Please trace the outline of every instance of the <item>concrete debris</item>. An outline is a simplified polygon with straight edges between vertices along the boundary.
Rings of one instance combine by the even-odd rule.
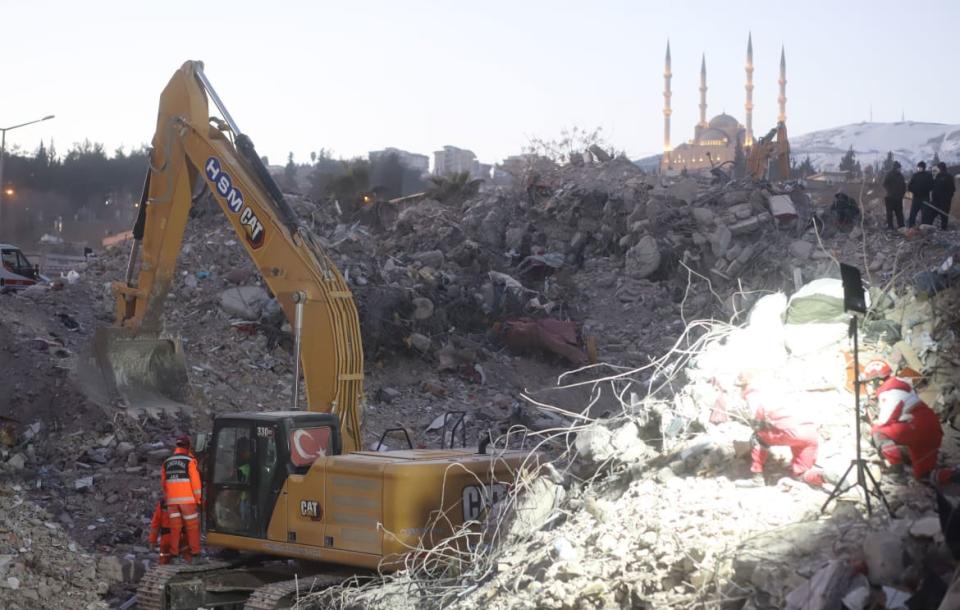
[[[802,240],[795,240],[789,244],[789,251],[790,255],[801,260],[805,260],[809,258],[813,251],[814,247],[812,243]]]
[[[785,195],[775,195],[769,197],[768,201],[771,214],[780,222],[797,220],[798,214],[796,207],[789,196]]]
[[[625,264],[627,273],[633,276],[641,279],[646,278],[653,274],[659,267],[661,262],[661,255],[655,238],[648,234],[640,239],[637,244],[627,251]]]
[[[910,535],[919,538],[942,539],[943,535],[941,528],[940,519],[936,516],[930,516],[919,519],[912,524],[909,529]]]
[[[75,480],[73,486],[76,491],[84,491],[93,488],[94,482],[94,477],[89,476],[87,477],[82,477]]]
[[[432,342],[429,337],[426,336],[419,333],[413,333],[409,338],[409,343],[411,347],[421,352],[428,352],[432,346]]]
[[[16,453],[9,458],[6,463],[7,466],[15,470],[21,470],[25,467],[26,463],[26,457],[21,453]]]
[[[512,511],[506,519],[509,524],[507,531],[510,538],[525,538],[545,527],[553,520],[566,495],[564,488],[543,477],[538,477],[528,488],[526,492],[519,497]]]
[[[895,585],[899,583],[904,573],[905,566],[903,542],[899,535],[889,532],[881,531],[868,534],[863,543],[863,552],[867,565],[867,575],[872,585]]]
[[[246,320],[258,320],[269,298],[268,294],[264,289],[257,286],[242,286],[228,289],[220,293],[220,306],[229,315]]]
[[[833,560],[821,569],[807,582],[787,595],[785,599],[787,610],[826,610],[840,608],[841,603],[845,603],[854,571],[845,561]]]
[[[783,401],[808,405],[824,436],[818,460],[828,474],[842,473],[852,456],[851,395],[844,385],[847,317],[836,305],[837,261],[856,263],[879,292],[871,319],[884,327],[863,330],[864,352],[898,359],[924,376],[922,395],[945,421],[953,421],[960,400],[957,326],[960,315],[951,259],[960,249],[960,236],[951,232],[882,233],[882,204],[865,203],[864,227],[836,228],[825,213],[834,195],[794,185],[717,184],[646,175],[631,161],[594,154],[600,162],[543,168],[536,189],[497,186],[456,204],[412,199],[379,226],[338,214],[333,206],[290,196],[291,204],[343,273],[359,307],[367,376],[364,446],[373,446],[387,427],[424,431],[446,411],[465,411],[468,444],[487,430],[522,428],[553,470],[516,486],[524,493],[489,510],[487,523],[509,526],[475,550],[482,579],[460,565],[455,582],[444,581],[443,595],[409,598],[410,592],[431,590],[425,570],[383,581],[370,608],[416,607],[485,608],[656,608],[689,607],[816,608],[881,593],[848,573],[865,568],[872,582],[895,587],[916,586],[925,560],[942,548],[931,492],[921,485],[895,485],[884,477],[895,515],[892,521],[863,520],[854,492],[817,520],[825,494],[790,480],[786,455],[773,452],[767,486],[741,490],[733,481],[747,478],[752,434],[735,380],[745,367],[775,378]],[[0,460],[7,480],[0,500],[0,569],[4,603],[13,607],[104,607],[128,600],[144,563],[157,560],[143,539],[157,493],[156,471],[176,433],[205,429],[218,412],[289,409],[293,369],[291,328],[220,212],[191,219],[162,322],[181,339],[190,374],[192,414],[134,413],[89,391],[79,375],[94,328],[111,323],[116,308],[107,283],[122,278],[129,253],[114,249],[79,269],[77,280],[0,297],[0,365],[13,383],[0,399]],[[816,292],[816,307],[797,305],[804,280],[833,279],[832,293]],[[946,464],[958,458],[944,441]],[[525,405],[524,396],[550,408]],[[440,435],[420,435],[429,445]],[[869,461],[877,455],[865,441]]]

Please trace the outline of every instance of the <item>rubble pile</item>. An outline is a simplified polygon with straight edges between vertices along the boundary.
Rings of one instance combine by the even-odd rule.
[[[99,568],[96,556],[73,538],[69,529],[44,510],[28,499],[26,490],[19,484],[5,485],[0,496],[0,597],[4,608],[11,610],[26,610],[34,608],[75,608],[87,610],[105,610],[109,607],[102,599],[107,594],[115,576],[111,571],[116,565],[109,561],[103,562]]]
[[[170,439],[180,430],[190,429],[188,423],[168,416],[136,417],[95,403],[84,394],[83,361],[88,356],[94,328],[113,318],[108,312],[112,304],[102,283],[111,278],[99,275],[96,265],[81,269],[86,281],[27,290],[19,294],[0,296],[3,317],[0,323],[0,363],[9,390],[0,395],[0,528],[0,542],[11,541],[0,553],[6,574],[19,580],[18,592],[0,591],[0,598],[22,608],[45,607],[85,608],[90,600],[126,601],[131,588],[155,556],[146,544],[151,506],[158,492],[157,467],[169,453]]]
[[[788,372],[780,381],[785,400],[803,400],[821,415],[821,464],[837,478],[856,453],[850,424],[852,396],[845,386],[842,340],[795,357],[776,342],[784,333],[771,332],[771,324],[788,305],[783,295],[772,295],[756,305],[746,326],[714,329],[691,360],[679,352],[656,364],[662,373],[682,380],[680,390],[624,402],[622,415],[553,434],[575,438],[569,450],[533,481],[520,481],[518,494],[485,527],[494,533],[493,544],[477,555],[466,574],[452,569],[440,574],[418,566],[345,597],[344,608],[637,608],[720,607],[760,609],[836,607],[842,597],[849,608],[870,608],[885,596],[889,609],[894,599],[928,599],[935,609],[936,582],[948,582],[953,568],[934,507],[933,491],[920,482],[883,482],[883,489],[892,511],[888,516],[875,500],[875,517],[866,519],[858,492],[848,491],[822,515],[825,494],[787,476],[788,451],[775,470],[781,480],[765,488],[740,489],[735,482],[748,476],[751,428],[733,419],[714,424],[720,404],[724,413],[736,413],[734,396],[719,396],[725,375],[744,367],[765,367]],[[911,297],[889,311],[903,311],[929,322],[921,312],[949,302],[947,294],[918,306]],[[944,459],[952,463],[957,447],[945,440]],[[941,411],[953,386],[937,388]],[[330,592],[317,596],[316,608],[332,601]],[[866,353],[884,347],[867,343]],[[927,353],[924,370],[935,362]]]
[[[923,396],[946,419],[956,405],[956,275],[957,235],[924,230],[902,235],[878,233],[871,209],[862,223],[837,229],[826,210],[797,185],[709,184],[686,179],[664,184],[620,158],[598,164],[544,168],[529,188],[494,189],[463,200],[381,202],[375,216],[342,217],[337,207],[291,197],[291,203],[340,268],[358,301],[366,359],[365,443],[372,446],[386,428],[407,425],[417,446],[438,446],[437,418],[449,410],[467,411],[469,442],[488,429],[555,430],[531,436],[554,465],[555,476],[525,485],[540,490],[515,500],[528,509],[506,537],[477,558],[486,573],[464,571],[450,588],[464,607],[662,607],[725,598],[773,609],[832,560],[852,565],[869,534],[896,532],[913,557],[926,558],[934,545],[926,528],[933,502],[925,487],[891,488],[896,524],[862,520],[845,499],[824,519],[815,519],[824,494],[789,483],[744,492],[733,483],[746,474],[745,439],[750,434],[731,407],[724,422],[711,417],[758,335],[765,347],[750,359],[751,367],[776,365],[779,378],[790,378],[792,399],[817,402],[827,434],[822,454],[829,469],[842,470],[852,451],[848,391],[843,387],[845,326],[831,319],[818,334],[782,323],[791,303],[784,297],[815,278],[839,278],[838,261],[856,263],[871,282],[876,314],[864,331],[867,349],[903,360],[929,377]],[[45,586],[71,591],[77,575],[60,569],[74,552],[97,564],[83,595],[58,607],[82,607],[99,598],[121,602],[155,555],[145,545],[147,523],[159,490],[155,474],[173,435],[206,428],[218,412],[286,409],[292,400],[292,335],[257,270],[220,213],[197,207],[188,227],[165,313],[166,330],[184,341],[193,410],[181,415],[141,412],[87,394],[83,365],[96,327],[112,324],[115,304],[108,284],[123,277],[127,249],[114,249],[59,282],[0,297],[0,364],[13,382],[0,401],[0,474],[5,480],[0,509],[2,528],[34,541],[0,546],[0,588],[9,576],[19,579],[23,607],[48,604]],[[839,547],[791,545],[788,574],[745,563],[750,555],[785,561],[773,541],[754,548],[747,542],[778,528],[797,528],[797,539],[844,535]],[[360,604],[433,604],[410,593],[425,581],[400,574]],[[888,585],[908,590],[903,575]],[[814,335],[826,341],[803,351]]]
[[[465,569],[454,560],[445,572],[426,561],[353,593],[338,591],[318,596],[316,608],[335,600],[344,608],[492,607],[497,608],[632,608],[711,607],[762,609],[838,607],[842,599],[847,608],[910,607],[936,608],[955,566],[947,551],[931,487],[913,480],[881,478],[875,450],[864,440],[864,452],[891,508],[890,514],[874,499],[874,516],[868,520],[858,489],[849,490],[820,514],[827,495],[789,477],[789,452],[780,452],[766,487],[741,490],[735,482],[748,477],[751,428],[746,423],[735,379],[741,371],[762,372],[779,397],[817,414],[822,439],[818,464],[835,484],[855,456],[848,319],[842,307],[842,287],[836,278],[836,260],[886,260],[866,268],[873,278],[869,312],[860,325],[861,365],[874,356],[917,371],[925,377],[918,393],[948,423],[954,422],[957,399],[956,289],[954,259],[960,236],[924,229],[904,235],[878,235],[867,222],[857,233],[840,232],[830,238],[800,233],[827,254],[810,264],[824,267],[824,277],[791,293],[753,297],[750,312],[736,312],[741,325],[692,323],[675,350],[651,364],[597,379],[597,387],[612,384],[621,402],[620,414],[552,433],[553,440],[574,441],[533,484],[521,481],[516,497],[496,509],[485,531],[500,533]],[[946,423],[940,462],[955,465],[958,456],[957,433]],[[782,267],[755,263],[770,275]],[[804,307],[813,297],[818,308]]]

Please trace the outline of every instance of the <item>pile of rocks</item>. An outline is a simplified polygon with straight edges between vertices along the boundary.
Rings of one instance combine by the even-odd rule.
[[[712,326],[712,332],[691,335],[682,350],[657,363],[654,372],[631,371],[610,379],[622,401],[622,415],[557,435],[575,439],[569,452],[554,460],[544,477],[526,486],[505,520],[493,521],[510,532],[479,558],[477,571],[436,582],[415,570],[387,578],[382,585],[349,595],[345,607],[641,608],[712,607],[761,609],[838,607],[842,599],[848,608],[897,607],[911,597],[935,609],[953,568],[940,528],[932,489],[918,482],[882,484],[892,515],[874,503],[875,517],[868,520],[856,489],[847,492],[821,516],[826,494],[788,478],[786,454],[770,468],[783,477],[776,485],[754,489],[736,488],[734,480],[748,476],[751,429],[736,419],[714,421],[719,405],[736,414],[734,380],[741,369],[776,369],[783,397],[818,411],[822,425],[821,464],[836,479],[855,456],[854,433],[850,425],[852,396],[846,382],[848,344],[839,281],[814,283],[837,303],[836,319],[798,321],[792,304],[812,290],[807,287],[789,300],[781,293],[759,299],[741,327]],[[952,326],[958,315],[950,263],[938,272],[937,290],[917,292],[902,281],[871,292],[874,308],[862,330],[862,357],[898,357],[927,378],[920,394],[949,422],[956,406],[957,348]],[[901,242],[916,269],[935,269],[960,245],[959,236],[921,233]],[[955,436],[947,425],[942,461],[957,463]],[[835,250],[842,253],[849,236]],[[874,455],[865,442],[866,457]]]
[[[42,607],[76,608],[90,610],[107,609],[108,605],[101,600],[108,592],[114,578],[106,564],[99,570],[97,557],[74,539],[69,529],[28,498],[26,491],[20,484],[5,485],[0,498],[0,595],[5,609],[20,610]]]
[[[647,600],[654,607],[706,593],[731,595],[726,584],[754,582],[731,566],[739,542],[756,531],[750,523],[714,540],[683,528],[687,521],[705,529],[713,519],[737,519],[747,508],[730,482],[743,466],[743,430],[735,421],[711,429],[703,414],[713,398],[703,362],[651,369],[648,364],[671,349],[690,319],[745,319],[743,315],[763,293],[794,289],[809,278],[838,277],[837,260],[857,261],[877,287],[889,289],[893,307],[883,311],[932,380],[925,398],[947,417],[956,403],[953,329],[957,320],[951,265],[925,278],[917,295],[900,289],[922,272],[933,272],[960,247],[953,233],[880,234],[871,216],[850,231],[815,231],[809,219],[822,212],[802,189],[736,183],[713,185],[684,180],[665,184],[620,158],[594,165],[545,168],[535,189],[496,188],[463,201],[407,200],[384,222],[369,224],[300,198],[290,198],[303,220],[323,241],[357,298],[367,363],[366,443],[399,421],[411,426],[418,447],[439,444],[438,432],[430,426],[446,409],[469,411],[469,439],[486,429],[512,425],[553,429],[567,421],[522,405],[521,393],[599,419],[596,433],[580,435],[577,459],[557,461],[564,498],[548,531],[530,527],[529,551],[505,547],[503,571],[475,594],[495,599],[510,571],[525,584],[529,599],[551,605]],[[0,297],[0,363],[15,382],[0,399],[0,467],[25,503],[41,507],[53,517],[35,517],[70,532],[80,554],[108,558],[91,589],[105,581],[117,595],[152,556],[144,546],[146,524],[157,493],[156,467],[176,431],[205,429],[209,417],[221,412],[288,408],[293,370],[288,325],[277,328],[274,306],[257,271],[222,216],[199,209],[189,225],[165,313],[167,330],[183,338],[195,409],[182,419],[126,413],[122,406],[90,399],[79,379],[95,326],[112,324],[115,307],[108,283],[124,276],[126,249],[115,250],[79,269],[79,281]],[[545,390],[573,361],[544,344],[523,351],[509,346],[502,329],[519,320],[571,324],[579,331],[573,353],[611,364],[621,377],[599,390],[589,386]],[[773,488],[760,498],[768,528],[798,520],[816,506],[811,490]],[[614,519],[602,520],[607,508],[642,523],[655,518],[656,537],[640,526],[621,539]],[[847,398],[838,390],[832,444],[847,448]],[[908,496],[897,505],[908,520],[929,509],[929,496]],[[667,535],[672,527],[704,549],[703,555]],[[566,435],[545,442],[550,456],[564,453]],[[647,388],[669,379],[667,394],[647,396]],[[535,579],[551,570],[551,585],[536,590]],[[630,416],[630,429],[606,419],[624,413]],[[781,511],[777,498],[794,501],[799,512]],[[605,567],[610,557],[623,558],[617,575]],[[601,473],[597,486],[574,482]],[[782,600],[784,592],[761,589],[771,599]],[[591,369],[571,379],[589,380],[599,369]],[[612,584],[601,591],[595,581],[608,576]],[[817,560],[811,559],[801,573],[809,577]],[[694,332],[686,346],[703,338]],[[708,578],[705,566],[719,565]],[[589,568],[574,575],[578,562]]]

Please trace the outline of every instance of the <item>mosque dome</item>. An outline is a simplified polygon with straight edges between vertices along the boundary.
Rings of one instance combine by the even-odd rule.
[[[709,125],[710,128],[714,128],[726,131],[729,130],[734,130],[738,129],[739,125],[738,121],[732,116],[725,113],[721,113],[710,120]]]

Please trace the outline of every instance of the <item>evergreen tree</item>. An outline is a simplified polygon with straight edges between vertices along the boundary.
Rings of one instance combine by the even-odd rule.
[[[813,174],[817,172],[816,171],[812,164],[810,157],[806,156],[800,164],[797,169],[797,177],[804,178]]]
[[[294,156],[292,152],[289,152],[287,162],[284,168],[284,187],[288,190],[294,191],[297,190],[296,178],[297,174],[297,167],[294,161]]]
[[[893,169],[893,165],[895,160],[892,151],[889,151],[886,157],[883,162],[881,169],[882,173],[885,175]]]
[[[859,163],[856,160],[856,155],[852,146],[851,146],[841,159],[839,165],[839,170],[846,173],[848,179],[854,179],[858,172]]]
[[[931,167],[934,167],[938,165],[941,161],[937,152],[935,152],[933,159],[931,162]]]

